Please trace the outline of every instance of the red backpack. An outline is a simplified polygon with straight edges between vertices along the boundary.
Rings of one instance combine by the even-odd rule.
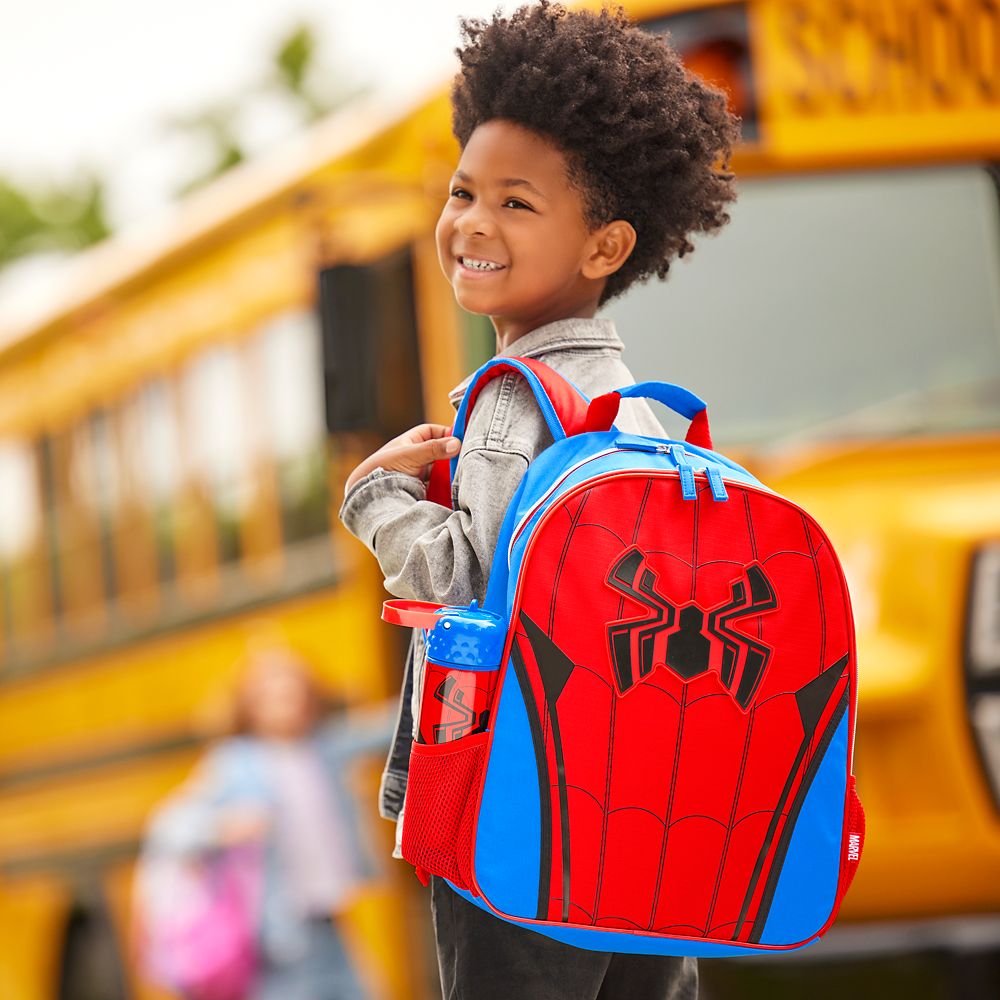
[[[435,872],[468,900],[501,918],[579,947],[618,952],[712,956],[793,949],[812,943],[831,925],[860,859],[865,823],[852,774],[857,689],[853,621],[845,578],[828,538],[809,515],[711,448],[704,402],[678,386],[653,382],[625,387],[591,401],[540,361],[494,358],[475,374],[458,413],[454,433],[461,438],[475,397],[487,380],[513,370],[528,379],[555,442],[531,463],[504,519],[483,607],[453,608],[407,601],[386,602],[386,620],[427,629],[428,653],[419,730],[412,748],[401,849],[422,877]],[[622,434],[612,424],[622,396],[655,398],[693,422],[685,442]],[[431,486],[448,503],[439,468]]]

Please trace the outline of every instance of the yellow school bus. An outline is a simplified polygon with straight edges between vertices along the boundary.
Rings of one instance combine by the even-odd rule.
[[[438,268],[432,232],[457,155],[444,80],[424,94],[367,100],[337,114],[276,156],[239,168],[183,203],[165,227],[120,237],[79,257],[41,305],[0,324],[0,998],[159,997],[129,963],[128,892],[135,852],[148,810],[182,779],[205,744],[207,714],[257,628],[279,628],[349,703],[369,703],[394,692],[401,652],[377,619],[382,583],[370,555],[337,528],[344,472],[376,443],[421,418],[450,422],[446,391],[493,351],[489,322],[461,313]],[[1000,156],[1000,14],[993,0],[762,0],[693,3],[633,0],[625,8],[651,32],[668,32],[693,69],[726,89],[744,125],[735,165],[741,187],[730,225],[672,268],[668,282],[639,285],[609,306],[636,376],[683,382],[708,399],[717,441],[818,517],[841,554],[856,603],[860,686],[856,771],[870,826],[865,856],[843,911],[843,924],[893,926],[928,918],[971,920],[1000,909],[1000,248],[996,161]],[[400,864],[349,915],[352,944],[376,996],[433,996],[425,900]],[[391,826],[373,827],[389,855]]]
[[[377,440],[423,418],[423,392],[438,393],[457,364],[435,343],[422,343],[430,329],[447,336],[456,319],[435,279],[427,236],[432,204],[421,179],[422,136],[441,131],[433,114],[412,99],[394,104],[374,101],[337,117],[309,136],[310,152],[255,164],[185,202],[165,230],[117,239],[80,257],[36,314],[8,321],[0,334],[0,900],[0,996],[7,1000],[98,997],[160,997],[130,962],[130,877],[149,811],[186,775],[204,747],[248,643],[279,637],[312,662],[332,692],[352,706],[373,703],[397,693],[403,656],[393,629],[378,620],[382,581],[371,558],[336,529],[345,468]],[[430,968],[425,906],[412,874],[389,862],[393,827],[374,816],[379,760],[362,769],[360,790],[386,872],[347,915],[349,941],[374,997],[422,997]],[[378,393],[353,395],[363,373],[378,377]],[[326,398],[340,431],[327,433]],[[365,342],[382,352],[360,357]]]
[[[870,828],[863,861],[844,908],[844,919],[896,921],[1000,911],[1000,171],[1000,13],[995,4],[973,0],[826,3],[822,0],[761,0],[708,6],[663,17],[652,4],[641,7],[693,53],[690,61],[736,94],[746,140],[735,167],[742,189],[728,229],[700,246],[662,286],[640,288],[614,312],[627,341],[638,330],[634,370],[692,384],[709,402],[719,440],[733,442],[767,483],[804,504],[828,530],[845,565],[857,617],[860,689],[856,769]]]

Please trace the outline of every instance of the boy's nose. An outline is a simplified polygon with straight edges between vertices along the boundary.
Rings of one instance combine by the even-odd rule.
[[[480,235],[490,235],[494,230],[494,224],[488,213],[474,207],[462,213],[456,223],[456,228],[463,236]]]

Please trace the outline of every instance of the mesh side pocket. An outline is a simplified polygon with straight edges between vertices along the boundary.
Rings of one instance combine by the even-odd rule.
[[[401,850],[404,858],[418,869],[447,878],[460,888],[471,889],[472,838],[474,813],[485,760],[488,733],[480,733],[440,745],[412,743],[404,813]]]

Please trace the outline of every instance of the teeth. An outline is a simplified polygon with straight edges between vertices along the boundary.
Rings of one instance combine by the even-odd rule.
[[[489,262],[466,257],[462,257],[461,260],[464,266],[481,270],[499,270],[503,266]]]

